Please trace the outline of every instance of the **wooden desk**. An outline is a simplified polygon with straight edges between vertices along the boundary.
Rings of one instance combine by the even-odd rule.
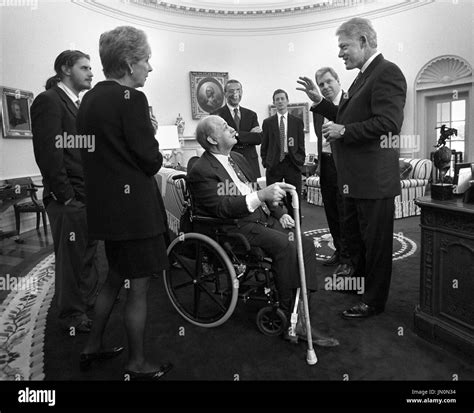
[[[474,359],[474,204],[463,204],[461,199],[442,201],[433,200],[429,197],[422,197],[415,202],[421,207],[421,249],[420,300],[414,314],[415,331],[424,338],[442,346],[466,354]]]

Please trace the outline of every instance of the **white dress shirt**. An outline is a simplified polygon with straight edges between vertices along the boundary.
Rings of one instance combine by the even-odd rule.
[[[229,162],[229,156],[221,154],[211,153],[221,164],[230,176],[233,182],[242,195],[246,196],[246,202],[249,212],[254,212],[257,208],[261,206],[261,202],[258,197],[257,192],[253,190],[252,186],[246,184],[239,179],[234,169]]]
[[[79,107],[80,101],[79,97],[67,86],[62,82],[61,81],[56,85],[61,89],[62,89],[74,104],[77,107]]]
[[[241,119],[240,107],[239,106],[235,107],[233,107],[228,104],[227,105],[228,109],[229,108],[231,115],[234,119],[235,115],[235,114],[234,110],[237,109],[238,111],[239,118]]]
[[[332,153],[331,147],[329,142],[323,137],[322,138],[322,152],[328,153]],[[342,88],[332,101],[334,105],[339,105],[342,95]],[[324,118],[323,123],[325,123],[329,121],[327,118]]]
[[[382,53],[380,52],[376,52],[368,59],[361,69],[360,72],[363,73],[374,59],[379,55]]]

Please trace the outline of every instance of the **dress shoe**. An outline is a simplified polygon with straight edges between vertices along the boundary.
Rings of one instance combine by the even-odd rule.
[[[115,348],[108,349],[93,353],[80,353],[80,370],[86,370],[91,367],[92,363],[96,361],[101,361],[113,358],[121,354],[125,347],[113,347]]]
[[[306,318],[304,312],[302,300],[300,300],[298,308],[298,320],[295,328],[296,338],[289,335],[289,328],[285,333],[284,338],[292,342],[292,343],[296,343],[300,340],[307,341]],[[334,338],[324,336],[322,333],[312,326],[311,327],[311,332],[312,340],[313,344],[318,346],[325,347],[334,347],[339,345],[339,341]]]
[[[313,344],[322,347],[332,347],[339,346],[339,341],[334,338],[324,336],[322,333],[313,327],[311,327],[311,336]],[[303,340],[303,341],[307,342],[306,326],[301,324],[299,326],[297,322],[296,330],[296,334],[299,340]]]
[[[335,271],[332,273],[337,277],[351,277],[355,274],[355,270],[353,266],[349,264],[339,264]]]
[[[340,263],[339,254],[336,252],[334,252],[332,256],[329,258],[325,260],[322,260],[322,264],[325,266],[332,266],[336,265]]]
[[[173,368],[173,364],[169,363],[164,363],[166,364],[161,365],[159,369],[155,371],[144,373],[127,370],[126,369],[125,374],[129,376],[130,381],[154,381],[158,380]]]
[[[355,319],[366,318],[383,312],[385,308],[370,306],[362,302],[347,310],[342,313],[342,317],[346,319]]]

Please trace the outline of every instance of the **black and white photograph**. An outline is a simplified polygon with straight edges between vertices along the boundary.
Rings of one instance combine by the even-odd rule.
[[[0,412],[124,408],[138,412],[146,407],[217,408],[306,408],[324,411],[472,411],[474,372],[474,181],[473,1],[469,0],[0,0]]]

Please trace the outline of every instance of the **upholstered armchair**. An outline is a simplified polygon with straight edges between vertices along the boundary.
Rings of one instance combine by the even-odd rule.
[[[415,204],[414,199],[424,196],[431,175],[432,163],[429,159],[414,159],[400,158],[401,163],[409,164],[411,167],[403,171],[404,174],[401,180],[401,194],[395,198],[395,219],[403,218],[411,216],[420,215],[420,208]],[[320,189],[319,176],[313,176],[306,179],[307,190],[306,194],[308,203],[316,205],[323,206],[323,202]]]
[[[400,160],[409,163],[412,167],[408,174],[407,178],[401,180],[401,194],[395,198],[395,219],[418,215],[422,214],[421,213],[420,207],[415,204],[414,200],[425,195],[425,192],[431,175],[432,167],[432,162],[427,159],[411,159],[401,158]]]

